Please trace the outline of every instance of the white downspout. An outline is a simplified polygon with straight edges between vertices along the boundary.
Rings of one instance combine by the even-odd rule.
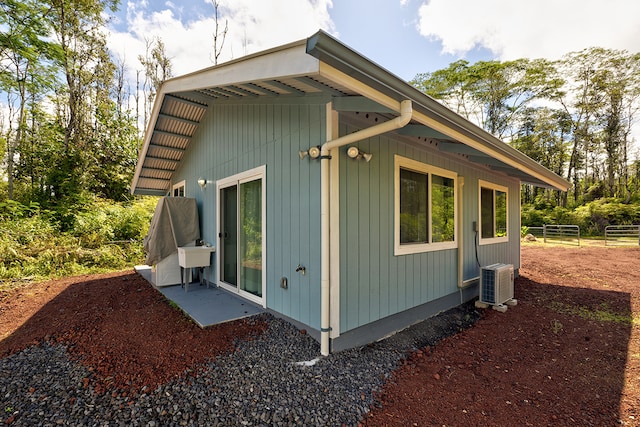
[[[329,355],[330,321],[330,264],[329,260],[330,254],[329,240],[330,236],[330,226],[329,203],[330,193],[329,189],[330,185],[329,179],[330,173],[330,161],[329,150],[325,150],[324,145],[321,151],[321,354],[325,356]]]
[[[400,103],[400,116],[383,123],[331,140],[326,141],[321,147],[321,236],[321,354],[326,357],[330,352],[329,346],[330,332],[330,251],[330,220],[329,209],[331,200],[330,183],[330,150],[403,127],[409,123],[413,113],[411,100],[405,100]]]
[[[463,303],[463,296],[462,291],[464,287],[464,272],[463,235],[463,197],[464,177],[460,176],[458,179],[458,202],[457,211],[458,219],[456,227],[457,227],[458,251],[458,286],[460,293],[460,302]]]

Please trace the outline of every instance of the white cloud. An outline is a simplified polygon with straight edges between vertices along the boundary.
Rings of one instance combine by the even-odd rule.
[[[308,37],[320,29],[333,31],[333,24],[329,15],[329,9],[332,5],[331,0],[309,0],[292,2],[287,0],[265,1],[256,2],[255,0],[227,0],[221,5],[230,11],[229,26],[229,34],[230,48],[227,52],[228,58],[240,56]]]
[[[614,49],[625,49],[631,52],[640,52],[640,26],[637,19],[640,14],[640,2],[623,0],[429,0],[419,8],[419,31],[423,36],[441,41],[443,53],[462,55],[477,47],[487,48],[500,59],[505,60],[526,57],[556,59],[567,53],[595,46]]]
[[[212,59],[212,47],[214,27],[213,9],[210,5],[210,1],[200,0],[191,0],[199,9],[210,11],[210,15],[188,20],[182,19],[182,13],[187,6],[176,7],[174,3],[169,2],[165,3],[165,8],[155,11],[150,11],[146,2],[142,3],[133,1],[127,3],[126,24],[126,31],[110,31],[109,45],[114,55],[126,58],[126,65],[131,69],[141,69],[137,57],[145,52],[145,39],[149,40],[158,35],[165,45],[166,51],[172,62],[174,75],[180,75],[213,65]],[[219,25],[223,26],[228,20],[228,33],[218,63],[279,45],[308,37],[320,28],[333,33],[334,27],[328,12],[332,5],[331,0],[306,0],[302,1],[274,0],[265,1],[245,0],[221,0],[220,5],[220,14]]]

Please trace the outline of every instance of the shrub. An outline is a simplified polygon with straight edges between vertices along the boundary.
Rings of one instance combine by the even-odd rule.
[[[562,224],[579,225],[582,236],[590,236],[603,235],[606,227],[610,225],[621,225],[640,224],[640,205],[623,203],[617,199],[598,199],[572,209],[548,206],[543,209],[536,209],[542,204],[532,205],[522,205],[522,211],[521,222],[523,226],[541,226],[545,224]]]
[[[84,205],[82,210],[76,211],[72,220],[67,222],[65,226],[66,231],[61,231],[57,216],[42,210],[35,204],[26,206],[14,201],[0,202],[0,280],[27,279],[43,279],[68,275],[120,270],[142,262],[144,258],[142,239],[146,234],[157,200],[153,198],[141,198],[129,202],[117,203],[111,201],[95,199]]]
[[[585,205],[576,208],[576,214],[580,217],[584,227],[591,234],[603,234],[606,227],[610,225],[621,225],[640,224],[640,206],[636,204],[625,204],[615,199],[600,199],[588,203]]]
[[[544,225],[544,212],[537,209],[532,205],[523,205],[521,211],[521,224],[531,227],[540,227]]]

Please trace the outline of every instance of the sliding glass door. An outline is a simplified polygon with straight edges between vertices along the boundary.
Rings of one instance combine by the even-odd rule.
[[[238,249],[237,245],[238,225],[237,216],[238,218],[238,199],[237,195],[238,191],[237,185],[234,185],[221,189],[221,225],[222,223],[220,238],[221,275],[222,281],[236,287],[238,283],[237,277]]]
[[[223,180],[218,183],[219,253],[219,283],[225,287],[259,303],[263,303],[264,274],[264,216],[265,208],[263,190],[264,172],[261,168],[257,174],[255,170]]]
[[[239,240],[240,272],[240,280],[238,285],[241,291],[246,291],[258,297],[262,298],[262,190],[262,180],[260,179],[239,184],[240,195],[239,206],[240,206],[238,218],[240,223],[238,229]]]

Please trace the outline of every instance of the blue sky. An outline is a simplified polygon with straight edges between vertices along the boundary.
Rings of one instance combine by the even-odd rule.
[[[334,1],[330,14],[340,40],[367,57],[405,80],[413,79],[417,74],[444,68],[452,62],[463,57],[471,62],[493,59],[492,52],[477,46],[464,54],[442,53],[442,45],[436,40],[430,40],[418,32],[419,18],[416,7],[422,2],[414,1],[403,5],[398,1],[389,0],[349,1]]]
[[[594,46],[640,52],[640,2],[624,0],[327,0],[219,0],[222,20],[228,20],[229,30],[220,62],[307,37],[322,28],[352,48],[405,80],[411,80],[416,74],[444,68],[457,59],[463,58],[472,61],[493,59],[504,60],[524,57],[556,59],[566,53]],[[212,65],[213,7],[210,0],[133,0],[123,2],[110,27],[110,47],[115,54],[125,59],[127,66],[132,69],[140,68],[137,56],[144,52],[145,38],[161,37],[173,62],[174,75],[179,75]]]

